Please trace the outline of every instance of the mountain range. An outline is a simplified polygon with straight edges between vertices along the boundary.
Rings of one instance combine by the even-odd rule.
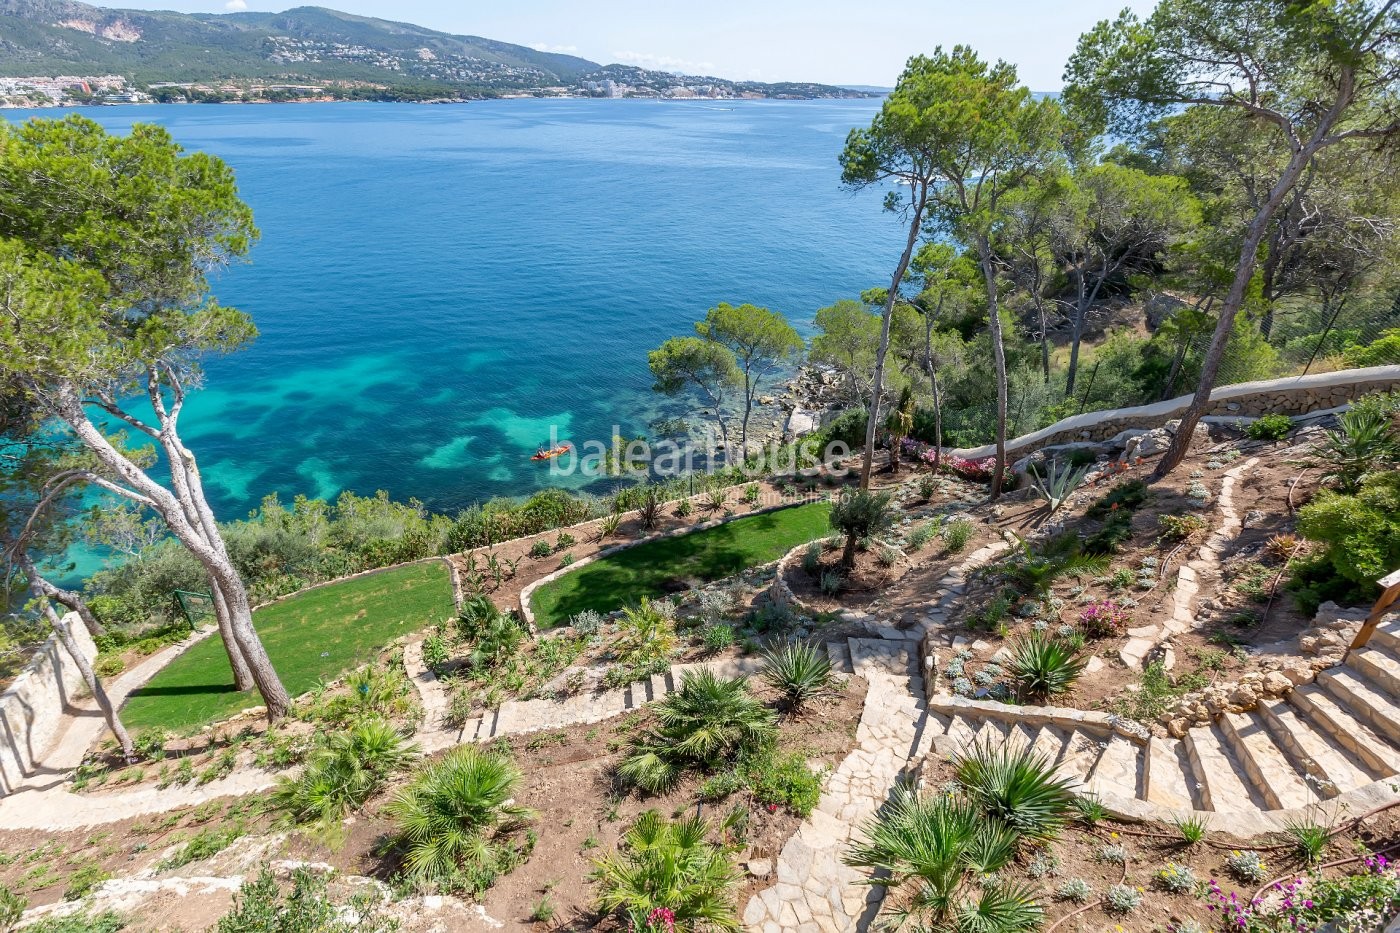
[[[0,77],[116,74],[140,87],[179,83],[301,82],[352,87],[409,90],[472,97],[565,90],[602,96],[687,96],[697,86],[710,96],[804,97],[859,97],[868,92],[808,83],[769,84],[673,74],[620,65],[604,65],[584,59],[475,36],[454,35],[417,26],[316,7],[299,7],[279,13],[245,12],[202,14],[101,8],[72,0],[0,0]]]

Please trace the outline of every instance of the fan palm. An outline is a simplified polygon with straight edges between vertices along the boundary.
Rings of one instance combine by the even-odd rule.
[[[420,755],[417,745],[408,741],[388,722],[377,717],[360,720],[347,731],[330,734],[320,739],[309,756],[303,772],[297,778],[281,778],[273,794],[274,802],[295,821],[329,823],[342,817],[347,811],[358,808],[375,793],[390,775],[406,767]]]
[[[1346,410],[1339,418],[1341,430],[1328,432],[1320,451],[1321,457],[1329,469],[1323,478],[1334,480],[1342,492],[1353,494],[1358,490],[1362,477],[1400,455],[1400,441],[1390,417],[1383,412],[1368,408]]]
[[[508,757],[483,750],[472,744],[454,748],[446,757],[427,766],[410,786],[399,793],[385,809],[399,824],[399,843],[405,852],[404,873],[410,881],[434,883],[451,880],[462,869],[491,872],[498,860],[496,837],[530,819],[533,812],[511,802],[521,773]]]
[[[740,877],[724,847],[708,842],[709,824],[697,816],[668,823],[655,809],[644,812],[622,838],[619,850],[596,861],[593,876],[599,887],[597,905],[604,914],[619,914],[627,919],[629,930],[644,930],[655,913],[668,910],[677,930],[739,930],[733,899]]]
[[[1045,596],[1058,579],[1069,576],[1078,578],[1104,572],[1110,564],[1109,558],[1104,555],[1086,555],[1081,552],[1078,537],[1072,534],[1064,534],[1051,539],[1045,543],[1040,552],[1036,552],[1028,541],[1021,541],[1021,553],[1004,573],[1023,590],[1037,596]]]
[[[1017,933],[1038,929],[1044,915],[1030,891],[1020,886],[984,878],[1012,863],[1019,844],[1015,831],[1003,823],[985,819],[971,803],[946,795],[922,799],[911,788],[897,787],[889,803],[862,828],[862,839],[851,846],[843,859],[848,865],[877,871],[867,883],[891,889],[912,888],[906,898],[887,898],[897,924],[927,921],[932,929],[972,933]],[[971,882],[979,877],[985,882],[978,887]]]
[[[775,714],[750,694],[742,678],[724,679],[708,670],[684,673],[680,688],[652,707],[658,726],[635,741],[631,751],[618,768],[618,777],[647,793],[660,793],[674,785],[687,768],[707,769],[728,761],[740,752],[754,749],[772,740],[777,731]]]
[[[1070,815],[1074,798],[1068,781],[1057,777],[1052,763],[1043,755],[1026,748],[1005,743],[976,742],[955,757],[953,763],[957,782],[967,796],[986,816],[1003,825],[1020,837],[1034,841],[1048,841],[1056,837]]]

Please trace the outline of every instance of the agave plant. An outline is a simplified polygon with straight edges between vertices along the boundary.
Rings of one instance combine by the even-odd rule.
[[[296,778],[281,778],[273,793],[274,802],[296,822],[317,822],[328,824],[363,805],[392,774],[405,768],[418,758],[418,746],[408,741],[387,721],[376,717],[361,720],[346,731],[323,735],[308,757],[304,771]]]
[[[652,707],[658,726],[635,740],[628,755],[618,767],[618,777],[646,793],[662,793],[674,785],[688,768],[710,769],[730,761],[741,752],[756,749],[776,737],[776,716],[748,692],[743,678],[723,679],[707,669],[683,674],[680,688]]]
[[[627,922],[627,929],[640,931],[667,927],[657,919],[667,920],[673,930],[739,930],[734,898],[741,878],[724,847],[707,841],[711,826],[699,816],[668,822],[656,810],[646,810],[623,836],[618,851],[595,861],[593,877],[598,886],[597,906],[604,915],[616,914]]]
[[[509,757],[480,749],[473,745],[461,745],[424,769],[415,780],[390,801],[385,810],[400,825],[397,842],[404,854],[403,873],[410,882],[429,884],[450,884],[464,873],[473,876],[494,876],[502,861],[502,851],[497,837],[531,819],[533,812],[512,802],[521,774]]]
[[[1032,486],[1038,495],[1046,500],[1050,514],[1054,514],[1083,483],[1089,469],[1089,464],[1075,469],[1072,463],[1061,467],[1057,459],[1052,459],[1048,465],[1043,464],[1031,470],[1030,475]],[[1046,471],[1043,477],[1040,472],[1042,468]]]
[[[1065,641],[1043,632],[1033,632],[1013,646],[1009,667],[1017,685],[1018,694],[1023,700],[1035,702],[1067,692],[1077,680],[1087,664],[1087,660]]]
[[[833,676],[831,662],[825,650],[809,642],[791,642],[778,648],[766,650],[763,654],[763,669],[761,675],[766,682],[781,693],[789,711],[796,714],[808,703],[830,689]]]
[[[1074,796],[1067,781],[1057,777],[1052,763],[1046,757],[1027,748],[1004,743],[976,742],[955,757],[953,763],[957,782],[967,796],[986,816],[1007,827],[1019,837],[1034,841],[1049,841],[1056,837],[1072,811]]]
[[[963,933],[1029,933],[1040,928],[1045,916],[1030,887],[998,879],[993,875],[1014,861],[1018,845],[1016,833],[1002,822],[987,820],[972,804],[946,794],[922,799],[911,788],[897,787],[889,803],[862,828],[862,839],[851,846],[844,857],[845,864],[876,871],[868,883],[890,889],[907,889],[900,897],[885,897],[895,927],[912,921],[918,928]]]

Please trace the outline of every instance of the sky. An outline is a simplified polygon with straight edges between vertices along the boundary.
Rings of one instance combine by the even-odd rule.
[[[682,2],[664,0],[304,0],[348,12],[402,21],[453,33],[474,35],[581,56],[604,64],[618,62],[656,69],[760,81],[805,80],[832,84],[892,86],[908,56],[940,45],[969,44],[987,58],[1003,58],[1018,65],[1023,82],[1034,90],[1059,90],[1063,66],[1081,33],[1128,5],[1144,13],[1154,5],[1150,0],[864,0],[718,0]],[[296,0],[92,0],[100,5],[203,12],[234,10],[279,11],[298,4]]]

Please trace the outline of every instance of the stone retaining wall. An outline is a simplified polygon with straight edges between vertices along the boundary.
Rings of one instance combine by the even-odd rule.
[[[1219,387],[1213,392],[1211,405],[1205,414],[1211,417],[1252,419],[1266,414],[1279,413],[1297,416],[1320,410],[1337,408],[1371,392],[1400,389],[1400,364],[1286,378]],[[1193,396],[1184,396],[1149,405],[1087,413],[1064,419],[1046,428],[1008,441],[1006,447],[1009,461],[1023,457],[1042,447],[1069,443],[1107,441],[1124,430],[1156,428],[1185,412]],[[970,459],[980,459],[995,455],[995,444],[951,451],[955,455]]]
[[[79,669],[56,635],[51,635],[35,653],[31,661],[0,698],[0,796],[10,793],[17,781],[34,770],[38,762],[56,739],[64,710],[85,686]],[[76,614],[69,613],[66,619],[74,638],[90,662],[96,658],[97,650],[86,628]]]

